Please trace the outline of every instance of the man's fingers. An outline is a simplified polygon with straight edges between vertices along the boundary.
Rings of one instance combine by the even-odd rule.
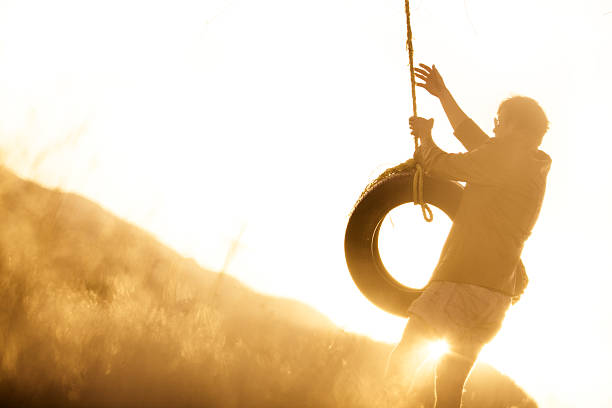
[[[430,73],[424,70],[417,68],[415,68],[415,74],[418,73],[424,76],[430,76]]]
[[[421,132],[430,130],[432,128],[433,124],[433,118],[429,119],[427,119],[420,117],[413,117],[409,118],[409,125],[413,132],[416,132],[420,134]]]
[[[421,66],[425,71],[429,72],[433,69],[432,68],[424,64],[420,63],[419,62],[419,66]]]
[[[416,86],[418,86],[426,89],[427,85],[426,87],[426,84],[420,83],[416,83]]]
[[[422,79],[422,80],[427,82],[428,81],[428,77],[424,75],[417,73],[415,73],[415,75],[417,78]]]

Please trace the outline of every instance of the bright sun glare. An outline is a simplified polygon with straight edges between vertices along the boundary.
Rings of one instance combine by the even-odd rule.
[[[442,340],[438,340],[438,341],[431,342],[428,346],[429,355],[429,359],[430,358],[434,360],[438,360],[440,358],[449,351],[449,347],[446,341]]]

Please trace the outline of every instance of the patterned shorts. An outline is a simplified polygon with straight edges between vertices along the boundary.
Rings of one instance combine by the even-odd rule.
[[[445,339],[453,351],[474,359],[485,344],[492,340],[501,327],[505,315],[511,303],[511,297],[479,286],[468,284],[445,281],[434,281],[429,284],[421,295],[413,302],[408,311],[412,315],[416,315],[428,324],[438,336]]]

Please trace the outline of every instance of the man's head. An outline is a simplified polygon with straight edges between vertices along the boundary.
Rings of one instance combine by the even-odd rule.
[[[514,96],[503,101],[498,108],[498,115],[495,121],[494,133],[499,139],[511,138],[519,141],[529,148],[537,148],[541,143],[544,135],[548,129],[548,120],[543,110],[536,101],[530,98],[522,96]]]

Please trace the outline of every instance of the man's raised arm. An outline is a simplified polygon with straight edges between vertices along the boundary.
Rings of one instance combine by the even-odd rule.
[[[468,151],[472,150],[478,147],[490,139],[461,109],[446,86],[440,74],[434,65],[430,67],[424,64],[419,64],[421,68],[415,68],[415,76],[425,82],[415,84],[425,89],[432,95],[438,98],[455,133],[455,135]]]

